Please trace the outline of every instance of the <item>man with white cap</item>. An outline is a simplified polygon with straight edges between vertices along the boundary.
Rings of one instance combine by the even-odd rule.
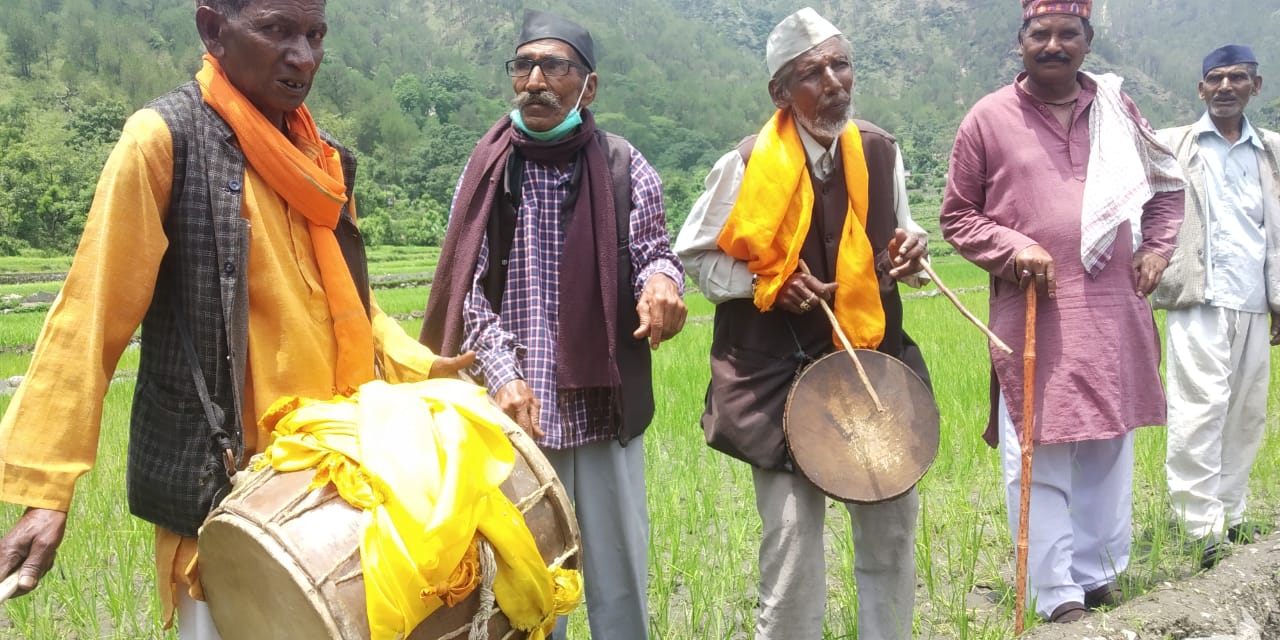
[[[1152,297],[1154,306],[1167,309],[1168,439],[1166,473],[1173,508],[1188,536],[1204,541],[1201,566],[1213,566],[1232,545],[1253,542],[1259,528],[1244,521],[1249,474],[1265,432],[1271,346],[1280,341],[1280,134],[1252,126],[1243,110],[1263,86],[1256,57],[1250,47],[1231,44],[1213,50],[1203,61],[1199,94],[1208,109],[1196,123],[1159,132],[1175,151],[1186,174],[1185,218],[1170,265]]]
[[[836,27],[807,7],[785,18],[770,34],[766,48],[770,95],[778,110],[757,136],[750,137],[716,163],[678,238],[675,249],[707,298],[717,304],[711,355],[711,380],[702,422],[710,446],[751,464],[763,535],[760,550],[759,610],[756,639],[821,638],[826,600],[826,577],[823,534],[827,497],[794,468],[783,439],[783,411],[790,386],[803,366],[836,349],[831,325],[818,307],[819,298],[832,304],[836,317],[856,347],[876,349],[907,362],[927,383],[928,374],[918,348],[902,330],[902,309],[895,279],[915,280],[926,253],[926,234],[910,220],[900,153],[892,136],[869,122],[851,119],[853,74],[850,43]],[[859,613],[857,636],[864,639],[911,637],[915,584],[914,538],[919,502],[915,489],[897,498],[873,505],[844,504],[852,520]],[[803,259],[813,275],[797,269]]]
[[[1011,84],[981,99],[968,113],[957,132],[940,219],[942,234],[965,257],[990,273],[990,327],[1015,353],[992,349],[992,404],[985,440],[1000,448],[1010,531],[1017,537],[1022,480],[1019,432],[1022,421],[1026,286],[1038,291],[1034,403],[1036,442],[1030,484],[1028,600],[1039,614],[1056,623],[1077,620],[1090,608],[1115,605],[1121,598],[1116,577],[1127,568],[1131,543],[1133,429],[1164,423],[1164,401],[1159,374],[1159,341],[1147,297],[1167,266],[1182,215],[1182,175],[1172,154],[1158,141],[1114,75],[1091,75],[1079,71],[1093,39],[1090,1],[1023,0],[1023,24],[1016,37],[1025,70]],[[1134,250],[1129,221],[1140,220],[1143,242]]]
[[[505,64],[515,92],[515,107],[478,142],[456,190],[440,263],[435,274],[421,339],[440,352],[476,351],[477,359],[471,373],[482,379],[497,403],[535,439],[573,500],[583,543],[584,588],[592,636],[601,640],[647,638],[648,522],[645,491],[643,434],[654,414],[650,353],[681,330],[687,311],[681,299],[684,273],[669,244],[660,178],[642,155],[623,138],[597,129],[589,107],[596,95],[597,79],[593,39],[586,29],[562,17],[532,9],[525,14],[512,59]],[[563,618],[555,635],[564,638]]]

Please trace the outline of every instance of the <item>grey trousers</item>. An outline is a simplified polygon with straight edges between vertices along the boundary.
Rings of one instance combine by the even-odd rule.
[[[646,640],[648,636],[647,590],[649,526],[646,499],[643,438],[636,438],[623,448],[615,439],[569,449],[543,451],[573,501],[582,539],[584,589],[591,637],[600,640]],[[560,618],[554,633],[556,640],[566,640],[567,618]]]
[[[757,507],[764,527],[759,556],[760,570],[759,609],[755,636],[757,640],[813,640],[822,638],[826,596],[826,566],[823,534],[827,497],[801,475],[753,468]],[[916,580],[914,540],[920,501],[915,488],[901,497],[874,505],[843,504],[850,516],[855,552],[854,572],[857,586],[859,640],[899,640],[911,637]]]

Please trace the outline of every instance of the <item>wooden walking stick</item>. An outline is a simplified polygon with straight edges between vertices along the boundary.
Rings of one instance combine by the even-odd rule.
[[[1032,466],[1034,450],[1034,412],[1036,341],[1036,307],[1037,297],[1035,283],[1031,282],[1027,287],[1023,362],[1024,366],[1023,405],[1021,444],[1021,467],[1018,536],[1016,544],[1016,559],[1015,634],[1021,634],[1024,629],[1024,617],[1027,588],[1027,569],[1029,542],[1029,526],[1028,522],[1031,492]]]

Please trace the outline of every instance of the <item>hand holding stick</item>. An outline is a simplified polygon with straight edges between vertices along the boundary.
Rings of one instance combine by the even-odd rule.
[[[12,597],[17,590],[20,577],[20,566],[15,571],[2,581],[0,581],[0,604]]]
[[[853,361],[859,376],[870,396],[877,411],[883,413],[884,408],[856,354],[855,350],[844,333],[836,317],[827,302],[823,298],[817,297],[821,307],[826,314],[845,350]],[[813,275],[804,261],[799,260],[799,270],[808,275]]]

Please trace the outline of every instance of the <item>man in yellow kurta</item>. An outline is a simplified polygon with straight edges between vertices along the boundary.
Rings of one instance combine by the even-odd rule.
[[[166,628],[177,608],[182,640],[217,638],[199,591],[194,538],[202,518],[227,489],[227,475],[267,445],[267,434],[257,431],[258,418],[276,398],[287,395],[323,398],[350,391],[378,376],[395,383],[451,374],[475,357],[439,358],[407,336],[372,300],[352,195],[355,163],[350,153],[318,131],[303,103],[322,58],[326,25],[324,0],[198,0],[195,17],[207,54],[195,80],[157,99],[130,118],[103,171],[75,260],[39,339],[29,372],[0,424],[0,499],[29,508],[0,542],[0,575],[20,572],[19,593],[30,592],[49,569],[64,532],[75,481],[93,465],[105,392],[122,351],[141,323],[143,334],[129,445],[128,492],[131,512],[156,524],[157,577]]]

